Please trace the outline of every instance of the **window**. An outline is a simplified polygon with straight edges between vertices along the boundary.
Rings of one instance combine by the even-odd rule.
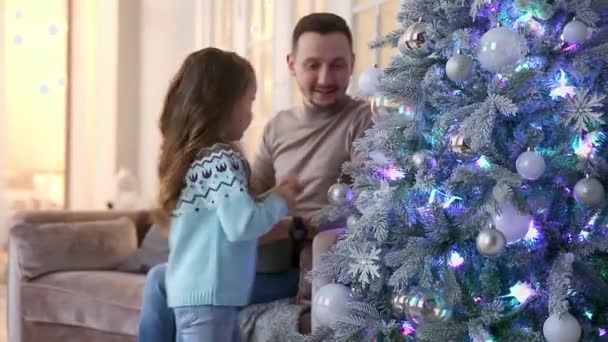
[[[224,0],[222,1],[217,1],[213,2],[214,9],[213,10],[214,15],[213,18],[213,38],[214,46],[226,50],[232,50],[232,38],[233,31],[232,12],[233,0]]]
[[[42,2],[35,0],[5,0],[3,17],[4,33],[1,53],[4,61],[4,79],[1,88],[6,105],[2,110],[6,115],[6,132],[0,132],[7,135],[7,163],[6,182],[9,211],[28,209],[60,209],[65,207],[66,187],[67,106],[68,54],[68,0],[47,0]]]
[[[397,49],[389,48],[371,50],[368,46],[369,42],[379,37],[392,31],[396,28],[397,18],[396,18],[399,8],[399,0],[355,0],[352,7],[353,21],[352,27],[354,43],[353,42],[356,58],[355,69],[353,73],[353,81],[350,88],[355,92],[358,90],[357,80],[361,72],[377,64],[381,67],[386,67],[390,62],[393,56],[397,53]]]
[[[272,47],[273,30],[274,0],[250,0],[249,10],[250,16],[249,45],[247,48],[247,55],[253,66],[256,71],[257,76],[258,90],[256,101],[254,103],[252,123],[246,134],[245,141],[245,151],[250,159],[253,157],[258,144],[259,138],[262,134],[264,125],[272,115],[272,81],[273,77],[272,73],[273,59]]]

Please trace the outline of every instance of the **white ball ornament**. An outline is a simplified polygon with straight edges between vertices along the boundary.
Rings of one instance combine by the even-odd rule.
[[[337,322],[341,318],[345,316],[348,302],[351,300],[352,296],[351,290],[346,286],[339,284],[327,284],[317,290],[314,296],[311,307],[311,312],[316,322],[324,326],[331,326]]]
[[[348,216],[346,223],[347,227],[353,227],[358,223],[359,219],[355,214]]]
[[[505,27],[497,27],[484,34],[481,38],[477,55],[478,60],[481,66],[488,71],[496,73],[513,71],[515,66],[527,54],[527,47],[525,39],[515,31]]]
[[[512,203],[504,203],[501,207],[500,213],[495,213],[493,219],[496,229],[503,233],[508,243],[514,243],[525,237],[529,229],[530,223],[532,219],[530,215],[520,212]]]
[[[543,328],[543,334],[547,342],[578,342],[582,331],[580,325],[574,316],[567,312],[560,315],[557,313],[550,315],[544,323]]]
[[[376,94],[378,90],[378,86],[380,75],[381,77],[382,71],[376,66],[362,72],[359,77],[358,82],[359,92],[364,96],[372,96]]]
[[[573,44],[579,44],[583,43],[587,40],[589,33],[588,27],[582,22],[578,20],[574,19],[568,23],[564,28],[563,33],[563,39],[567,42]]]

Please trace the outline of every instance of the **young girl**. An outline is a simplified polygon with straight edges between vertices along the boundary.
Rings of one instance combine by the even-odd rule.
[[[163,138],[159,167],[160,185],[160,199],[163,217],[170,227],[170,253],[166,277],[168,304],[174,310],[177,329],[177,341],[209,341],[220,342],[241,340],[238,325],[238,308],[247,304],[254,278],[257,243],[256,239],[267,232],[284,216],[295,199],[299,186],[294,179],[284,182],[257,202],[250,194],[248,181],[249,171],[248,164],[232,143],[239,140],[250,123],[252,106],[256,92],[256,82],[253,68],[247,61],[234,53],[207,47],[188,56],[170,85],[160,120],[160,128]]]

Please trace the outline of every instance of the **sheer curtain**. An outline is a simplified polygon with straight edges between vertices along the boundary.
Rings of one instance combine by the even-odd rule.
[[[0,21],[0,247],[5,245],[8,229],[6,190],[6,173],[5,171],[7,167],[6,156],[6,146],[7,128],[6,124],[5,79],[5,40],[5,30],[4,23],[6,22],[3,17]],[[5,15],[5,0],[0,0],[0,15]]]

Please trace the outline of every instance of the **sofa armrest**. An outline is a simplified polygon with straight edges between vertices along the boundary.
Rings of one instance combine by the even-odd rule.
[[[17,223],[10,229],[9,244],[11,267],[9,277],[16,277],[27,280],[52,272],[71,270],[107,270],[115,268],[137,249],[137,238],[135,225],[130,219],[124,217],[116,219],[82,222],[24,223]]]
[[[297,298],[297,303],[304,304],[309,304],[311,301],[311,292],[312,290],[311,285],[307,278],[308,273],[312,270],[312,241],[305,241],[302,246],[299,259],[299,267],[300,273],[298,291]]]
[[[344,232],[346,228],[334,228],[336,229],[325,230],[317,234],[313,240],[312,249],[312,269],[319,265],[321,258],[330,251],[333,246]],[[312,283],[311,292],[311,298],[313,298],[317,290],[324,285],[331,283],[332,279],[314,279]],[[312,318],[312,329],[314,330],[317,324],[313,315]]]

